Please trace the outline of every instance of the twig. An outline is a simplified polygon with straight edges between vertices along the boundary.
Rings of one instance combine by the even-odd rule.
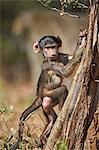
[[[17,137],[15,137],[15,136],[18,130],[19,129],[17,129],[14,134],[13,134],[8,137],[6,142],[8,142],[6,143],[10,142],[13,137],[14,137],[17,139]]]
[[[87,6],[86,5],[79,2],[78,1],[78,5],[82,6],[82,7],[87,9],[89,7]]]
[[[38,115],[44,124],[45,126],[46,124],[42,118],[42,117],[39,113]]]
[[[26,125],[28,129],[28,132],[27,130],[28,134],[27,132],[28,135],[30,138],[31,136],[30,129],[28,124],[25,122]]]
[[[67,12],[63,12],[63,15],[68,15],[68,16],[76,18],[80,18],[80,16],[71,14]],[[61,10],[56,9],[58,8],[49,8],[52,10],[59,12],[61,14],[62,13]]]
[[[6,121],[5,120],[3,116],[3,120],[9,133],[11,133]]]

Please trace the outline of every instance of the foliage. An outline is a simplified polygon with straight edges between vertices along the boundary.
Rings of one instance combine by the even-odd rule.
[[[35,0],[26,1],[20,0],[21,1],[12,0],[14,1],[10,0],[9,1],[5,0],[6,1],[1,0],[0,2],[1,10],[0,9],[1,13],[0,32],[1,33],[0,38],[0,65],[2,70],[1,75],[8,81],[12,82],[16,80],[16,79],[20,80],[20,77],[27,80],[28,79],[30,79],[30,70],[29,63],[26,52],[25,42],[23,40],[22,42],[22,37],[17,37],[11,33],[12,27],[13,22],[15,18],[20,12],[29,10],[30,11],[31,9],[35,10],[36,8],[40,6],[36,4],[39,3]],[[22,43],[24,44],[21,44]]]
[[[53,0],[37,0],[43,5],[49,7],[53,7],[53,4],[55,8],[55,4],[57,8],[57,5],[61,4],[60,5],[61,10],[63,6],[64,7],[64,11],[66,11],[66,9],[71,9],[76,8],[77,9],[82,8],[80,9],[87,8],[88,8],[88,3],[89,5],[88,0],[55,0],[57,1]]]
[[[37,0],[32,0],[26,1],[28,0],[22,1],[24,0],[17,0],[19,1],[15,0],[11,1],[13,0],[0,0],[1,9],[0,13],[1,11],[1,29],[0,29],[2,33],[9,33],[11,29],[11,25],[13,20],[20,12],[28,10],[37,10],[35,9],[40,8],[42,7],[38,4]]]
[[[1,104],[0,102],[0,114],[5,113],[3,114],[9,115],[7,114],[11,113],[11,110],[7,104],[2,102]]]
[[[56,146],[56,150],[68,150],[68,146],[63,142],[65,141],[61,141],[57,143]]]
[[[1,63],[4,64],[14,64],[18,62],[23,59],[23,58],[25,55],[23,50],[20,50],[19,43],[18,44],[17,39],[15,39],[12,37],[10,35],[8,39],[7,36],[3,36],[3,34],[1,38],[0,36],[1,42],[2,43],[0,47],[1,47],[1,52],[2,58]]]
[[[44,7],[52,10],[57,11],[61,14],[59,15],[62,16],[66,14],[67,15],[78,18],[80,17],[80,14],[79,15],[75,15],[75,14],[80,13],[82,14],[83,13],[87,11],[89,5],[89,1],[87,0],[55,0],[57,1],[53,0],[38,0]]]
[[[26,53],[25,48],[25,46],[23,45],[21,45],[21,41],[16,37],[12,35],[3,35],[3,33],[0,37],[0,47],[1,59],[0,64],[2,67],[2,73],[3,77],[4,77],[9,81],[11,78],[11,81],[15,81],[13,80],[18,79],[18,75],[22,73],[20,72],[24,72],[25,78],[28,78],[29,76],[29,64]]]

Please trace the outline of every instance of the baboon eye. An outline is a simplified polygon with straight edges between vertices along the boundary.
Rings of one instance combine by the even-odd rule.
[[[53,49],[57,47],[55,46],[46,46],[45,48],[49,49],[52,48]]]
[[[56,48],[56,46],[52,46],[52,49]]]

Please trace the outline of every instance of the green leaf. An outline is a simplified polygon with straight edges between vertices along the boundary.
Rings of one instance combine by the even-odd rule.
[[[68,145],[67,147],[66,143],[63,142],[65,141],[59,141],[61,142],[57,143],[56,148],[56,150],[68,150]]]

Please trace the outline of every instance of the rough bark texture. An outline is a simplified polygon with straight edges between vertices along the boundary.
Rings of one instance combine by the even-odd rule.
[[[97,110],[97,113],[95,114],[99,113],[98,108],[98,102],[99,98],[96,95],[98,94],[99,88],[93,79],[92,78],[89,82],[89,77],[86,73],[87,77],[84,81],[81,89],[80,96],[77,103],[76,108],[73,114],[72,115],[72,120],[69,128],[68,141],[69,149],[75,149],[81,150],[79,149],[84,149],[84,143],[87,143],[89,141],[91,142],[91,139],[87,137],[94,135],[91,133],[94,132],[96,135],[93,136],[94,149],[96,149],[95,141],[94,140],[98,141],[98,137],[99,139],[97,132],[98,134],[98,119],[96,116],[94,119],[94,115]],[[93,130],[92,126],[95,119],[95,127]],[[88,146],[88,150],[90,150],[93,144],[91,143],[90,145],[90,149]],[[89,72],[88,70],[87,74]],[[89,136],[88,134],[89,131]],[[93,131],[91,131],[92,129]]]
[[[98,104],[99,96],[99,84],[95,79],[96,76],[99,76],[99,74],[97,74],[97,72],[99,73],[99,54],[97,48],[98,35],[97,37],[98,30],[98,26],[97,24],[98,14],[99,2],[96,0],[92,1],[91,2],[91,7],[89,19],[89,24],[88,35],[86,52],[82,59],[73,81],[72,86],[69,93],[66,101],[53,128],[49,138],[48,139],[47,144],[45,150],[54,150],[56,144],[58,140],[62,139],[66,139],[66,141],[68,145],[68,149],[71,150],[87,150],[85,149],[91,150],[98,149],[99,144],[98,146],[99,140],[98,142],[99,137],[98,132],[98,118],[97,116],[99,112]],[[93,66],[94,62],[96,65],[94,69],[93,70]]]

